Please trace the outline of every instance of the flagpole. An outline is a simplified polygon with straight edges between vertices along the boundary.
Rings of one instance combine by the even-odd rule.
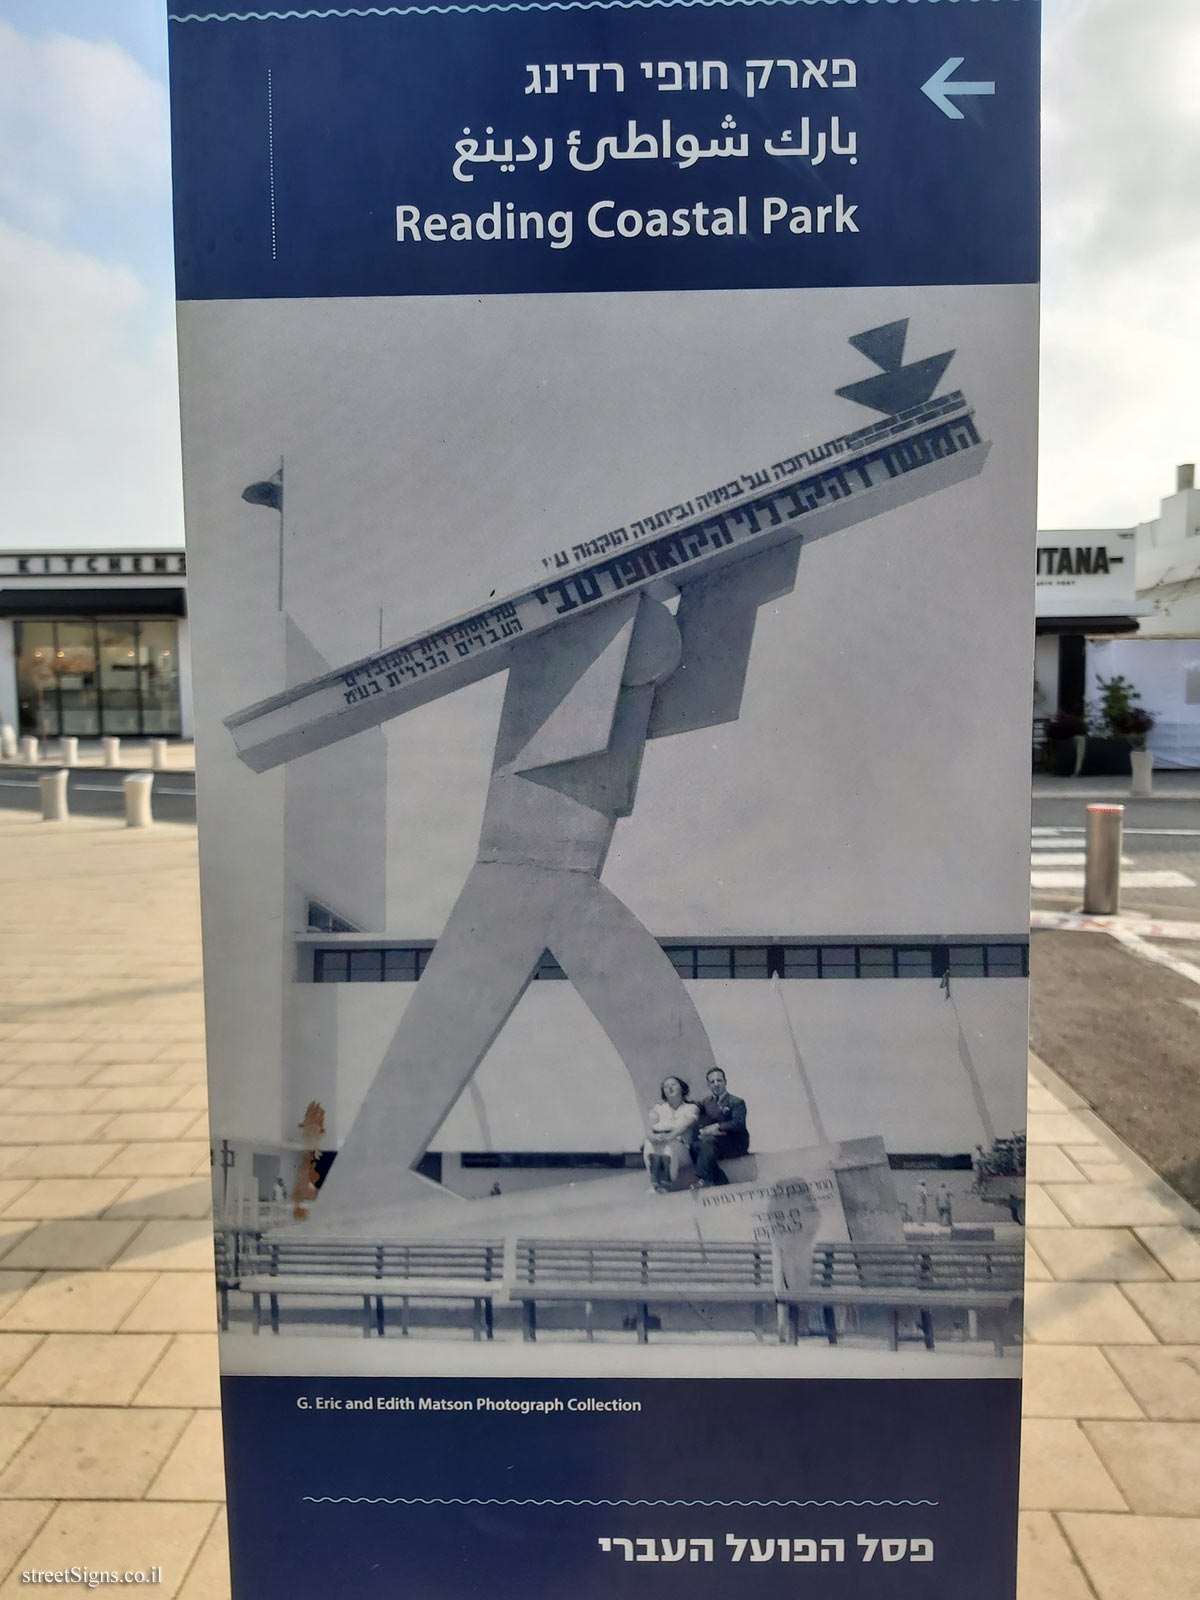
[[[278,584],[278,609],[281,614],[284,608],[284,512],[282,494],[284,459],[281,455],[279,470],[279,475],[281,488],[279,512]]]

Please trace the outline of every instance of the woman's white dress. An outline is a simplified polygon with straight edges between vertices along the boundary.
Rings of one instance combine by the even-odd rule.
[[[693,1102],[687,1101],[674,1108],[664,1100],[649,1108],[648,1123],[653,1137],[647,1139],[643,1148],[643,1156],[647,1166],[652,1155],[664,1156],[668,1158],[671,1182],[676,1181],[680,1167],[691,1160],[690,1135],[699,1118],[701,1108]]]

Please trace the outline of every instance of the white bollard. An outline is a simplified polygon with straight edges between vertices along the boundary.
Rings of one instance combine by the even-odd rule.
[[[0,723],[0,759],[12,761],[16,759],[18,751],[17,737],[14,728],[6,723]]]
[[[39,740],[33,736],[26,736],[20,740],[20,750],[21,760],[28,765],[36,765],[39,760]]]
[[[154,738],[149,741],[151,764],[152,769],[157,772],[166,770],[167,762],[167,740],[160,738]]]
[[[1124,806],[1120,804],[1092,804],[1087,807],[1087,821],[1083,910],[1086,914],[1112,916],[1118,914],[1120,897],[1120,876]]]
[[[72,768],[78,765],[78,738],[74,736],[63,736],[60,741],[60,759],[64,767]]]
[[[106,736],[101,739],[102,753],[102,764],[106,767],[115,767],[120,761],[120,738],[116,736]]]
[[[1130,798],[1150,798],[1153,791],[1153,753],[1145,750],[1133,750],[1131,754],[1132,779],[1130,793]]]
[[[58,822],[67,820],[69,815],[67,789],[68,773],[65,769],[39,775],[38,782],[40,794],[42,821]]]
[[[153,823],[151,797],[154,775],[150,772],[140,772],[127,775],[123,780],[126,823],[128,827],[149,827]]]

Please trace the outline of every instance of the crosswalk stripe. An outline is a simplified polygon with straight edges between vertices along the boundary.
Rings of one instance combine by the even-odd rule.
[[[1120,882],[1123,889],[1151,888],[1178,888],[1195,887],[1194,881],[1183,874],[1173,870],[1135,870],[1122,873]],[[1083,888],[1085,874],[1081,871],[1052,870],[1048,871],[1032,870],[1030,879],[1032,888],[1043,889],[1054,889]]]
[[[1083,890],[1086,855],[1082,848],[1081,828],[1035,827],[1031,829],[1031,862],[1030,883],[1033,890]],[[1195,888],[1194,879],[1174,869],[1139,869],[1135,858],[1123,855],[1121,859],[1121,886],[1128,889]]]
[[[1058,867],[1085,866],[1086,858],[1084,851],[1064,851],[1062,852],[1044,852],[1036,854],[1032,857],[1032,866],[1035,871],[1043,867]],[[1123,868],[1134,864],[1131,858],[1123,856],[1120,861]]]

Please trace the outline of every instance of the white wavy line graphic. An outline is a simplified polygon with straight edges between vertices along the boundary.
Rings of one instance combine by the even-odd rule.
[[[180,23],[220,23],[262,20],[324,20],[332,18],[357,18],[436,14],[441,15],[493,12],[543,12],[582,9],[646,9],[662,7],[725,6],[752,4],[856,5],[903,5],[907,0],[525,0],[508,3],[502,0],[492,2],[443,5],[426,5],[277,10],[249,13],[168,13],[169,21]],[[987,3],[987,0],[944,0],[944,4]],[[929,5],[940,0],[924,0]]]
[[[689,1507],[742,1509],[753,1508],[776,1509],[818,1508],[897,1508],[938,1507],[939,1501],[926,1499],[876,1500],[796,1500],[596,1499],[480,1498],[302,1496],[302,1503],[321,1504],[436,1506],[522,1507],[668,1508]]]

